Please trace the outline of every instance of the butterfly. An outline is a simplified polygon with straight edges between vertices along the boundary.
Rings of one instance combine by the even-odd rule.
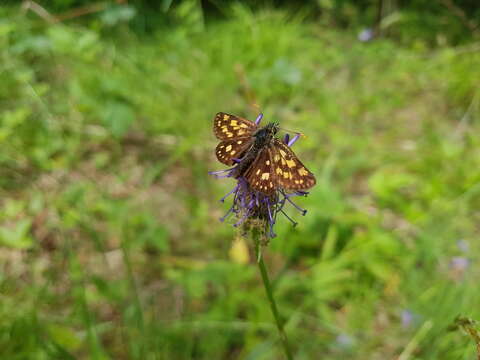
[[[279,130],[278,123],[273,122],[263,127],[259,127],[255,122],[230,114],[220,112],[215,115],[213,129],[216,137],[221,141],[217,146],[215,152],[218,160],[222,163],[228,165],[238,164],[233,170],[232,176],[236,178],[241,177],[245,178],[253,190],[261,192],[267,195],[272,195],[279,189],[290,191],[305,190],[314,186],[316,182],[314,175],[304,166],[287,144],[275,136]]]

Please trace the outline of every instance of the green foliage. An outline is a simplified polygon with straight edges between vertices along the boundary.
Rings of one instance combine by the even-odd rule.
[[[480,8],[475,0],[441,0],[437,1],[423,0],[412,0],[408,1],[396,0],[312,0],[297,2],[282,0],[245,0],[240,3],[255,12],[270,7],[280,8],[293,15],[316,20],[323,25],[354,29],[371,28],[376,32],[406,44],[420,48],[439,45],[464,43],[480,37]],[[234,0],[217,1],[213,0],[202,1],[198,0],[160,0],[110,1],[94,3],[87,0],[43,0],[38,3],[48,11],[62,18],[77,19],[92,26],[110,31],[113,27],[128,24],[131,29],[138,33],[150,33],[161,27],[181,26],[201,31],[205,24],[227,18],[238,2]]]
[[[1,8],[0,35],[0,162],[0,354],[7,359],[278,359],[282,356],[275,328],[248,242],[236,241],[235,228],[217,221],[227,206],[216,201],[233,183],[209,178],[206,171],[222,167],[214,160],[211,120],[218,110],[253,118],[256,114],[248,109],[253,99],[261,106],[267,120],[279,120],[285,128],[303,131],[307,135],[294,149],[317,176],[319,182],[308,198],[300,200],[309,211],[295,230],[286,222],[278,222],[278,235],[264,251],[278,304],[297,359],[312,359],[323,353],[326,359],[470,359],[476,348],[462,334],[446,331],[459,313],[479,319],[477,278],[479,270],[478,222],[480,167],[479,91],[478,86],[480,55],[474,44],[460,48],[442,47],[427,52],[423,46],[406,47],[387,38],[361,44],[354,33],[307,21],[278,10],[255,11],[239,5],[232,6],[226,20],[208,22],[192,1],[170,5],[163,1],[164,10],[175,14],[176,25],[140,36],[122,25],[133,13],[111,13],[102,24],[49,23],[13,8]],[[84,4],[80,1],[55,1],[55,9],[63,11]],[[254,97],[245,95],[245,83],[251,87]],[[324,8],[337,3],[320,1]]]

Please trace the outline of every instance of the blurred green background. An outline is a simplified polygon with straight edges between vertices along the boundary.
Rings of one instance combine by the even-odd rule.
[[[480,145],[480,11],[477,1],[323,0],[294,3],[286,1],[115,1],[46,0],[42,1],[3,1],[0,7],[0,359],[276,359],[284,358],[250,245],[232,227],[217,220],[228,208],[217,200],[233,186],[233,180],[213,180],[206,172],[225,168],[215,160],[212,118],[219,110],[255,119],[255,101],[265,114],[265,121],[278,121],[286,128],[302,131],[308,136],[293,148],[319,180],[309,197],[298,202],[309,210],[305,218],[289,211],[300,224],[294,230],[286,220],[277,225],[277,236],[264,251],[277,299],[297,359],[475,359],[475,344],[461,332],[446,329],[458,314],[480,319],[479,255]]]

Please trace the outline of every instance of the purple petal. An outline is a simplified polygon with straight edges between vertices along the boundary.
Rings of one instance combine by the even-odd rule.
[[[288,133],[286,134],[285,135],[283,142],[288,145],[289,141],[289,135]]]
[[[294,227],[299,224],[291,218],[282,210],[279,211],[282,212],[283,215],[291,222],[292,222],[293,226]]]
[[[287,145],[290,147],[299,139],[300,135],[300,134],[297,133],[288,143]]]
[[[224,221],[228,216],[231,212],[234,212],[234,206],[232,206],[223,217],[222,217],[218,219],[222,222],[224,222]]]
[[[261,121],[263,117],[263,115],[261,112],[257,117],[255,121],[255,124],[258,125]]]
[[[286,200],[290,202],[294,207],[302,213],[302,215],[305,215],[307,211],[308,210],[303,209],[297,205],[291,200],[289,199],[291,198],[286,197]]]
[[[220,202],[224,202],[227,197],[233,193],[238,190],[238,185],[236,186],[229,192],[220,199]]]
[[[228,168],[230,169],[226,169],[217,171],[211,171],[207,173],[210,175],[212,175],[217,178],[224,178],[231,177],[232,175],[232,171],[236,168]],[[223,175],[218,175],[220,174],[225,174]]]
[[[245,212],[245,213],[239,221],[232,226],[237,227],[246,221],[246,220],[249,216],[250,214],[249,212]]]
[[[227,172],[233,169],[232,167],[232,169],[228,169],[216,171],[209,171],[208,174],[213,175],[219,174],[222,173]]]
[[[269,201],[267,201],[267,207],[270,223],[273,225],[275,223],[271,213]]]
[[[274,238],[277,236],[276,233],[273,232],[273,226],[270,226],[269,237],[273,239]]]

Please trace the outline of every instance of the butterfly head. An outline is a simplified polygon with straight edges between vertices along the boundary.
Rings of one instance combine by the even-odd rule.
[[[271,122],[266,126],[267,132],[271,134],[272,136],[276,135],[276,134],[279,130],[279,123],[275,122]]]
[[[272,122],[267,125],[266,126],[261,128],[255,132],[253,136],[255,137],[257,142],[260,143],[267,143],[274,138],[274,137],[279,130],[279,124],[275,122]]]

